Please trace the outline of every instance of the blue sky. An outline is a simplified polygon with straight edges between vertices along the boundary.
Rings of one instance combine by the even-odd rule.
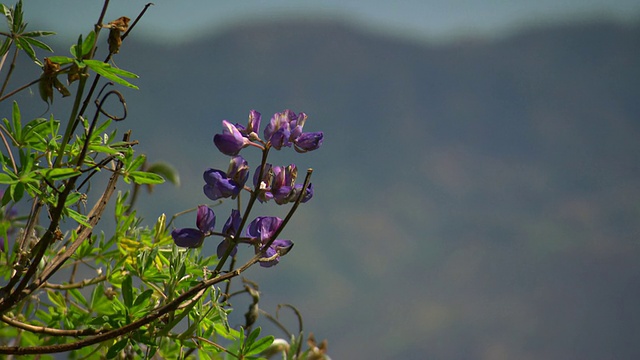
[[[395,1],[373,0],[328,0],[316,1],[282,0],[194,0],[185,1],[165,0],[154,0],[155,5],[151,7],[137,31],[140,36],[149,36],[158,41],[175,42],[194,35],[209,35],[234,24],[302,16],[336,18],[370,30],[389,34],[433,41],[443,41],[463,37],[493,37],[506,35],[515,30],[535,25],[572,21],[588,18],[611,18],[629,21],[640,19],[640,1],[634,0],[412,0]],[[74,18],[96,18],[103,1],[57,0],[26,0],[24,5],[30,23],[40,28],[47,27],[60,31],[60,22],[64,22],[66,32],[60,35],[72,35],[86,31],[86,21],[78,21],[78,26],[74,25]],[[113,19],[123,15],[134,18],[148,1],[132,0],[112,0],[107,19]]]

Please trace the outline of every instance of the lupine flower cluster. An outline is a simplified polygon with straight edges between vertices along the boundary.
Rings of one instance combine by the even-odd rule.
[[[297,168],[295,164],[284,166],[275,166],[265,161],[256,167],[253,177],[253,189],[246,186],[250,173],[249,163],[238,153],[249,145],[263,150],[263,160],[271,148],[278,150],[291,146],[298,152],[302,153],[318,149],[323,143],[323,132],[304,132],[303,128],[308,116],[304,113],[297,113],[287,110],[274,114],[269,123],[264,130],[262,138],[258,135],[261,121],[261,113],[251,109],[247,126],[232,123],[226,120],[222,121],[223,131],[213,137],[213,142],[220,152],[231,157],[227,171],[212,168],[205,170],[203,191],[206,197],[212,200],[228,198],[234,199],[244,190],[248,192],[260,202],[264,203],[273,199],[276,204],[281,205],[296,201],[300,197],[302,203],[309,201],[313,196],[313,187],[311,183],[305,188],[303,184],[296,184]],[[176,245],[181,247],[196,248],[202,245],[206,237],[214,235],[224,238],[217,248],[218,259],[236,255],[239,242],[254,246],[256,254],[261,254],[260,266],[269,267],[277,264],[282,256],[289,252],[293,245],[290,240],[272,239],[283,224],[283,220],[273,216],[259,216],[250,222],[243,237],[240,235],[244,222],[239,209],[233,209],[221,232],[214,231],[216,217],[213,209],[201,204],[197,209],[196,228],[181,228],[172,230],[172,236]],[[247,208],[245,217],[249,216]]]

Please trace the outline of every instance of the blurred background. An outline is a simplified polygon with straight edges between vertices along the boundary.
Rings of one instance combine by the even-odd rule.
[[[324,147],[313,153],[280,152],[271,160],[280,166],[295,162],[300,169],[314,167],[315,199],[301,207],[283,236],[296,242],[293,250],[276,268],[251,270],[246,276],[261,284],[263,310],[274,311],[277,303],[292,303],[304,314],[305,329],[328,341],[332,359],[629,359],[640,358],[640,2],[635,1],[537,1],[419,0],[393,1],[331,0],[319,2],[287,0],[188,1],[183,2],[156,0],[113,60],[117,66],[138,74],[139,91],[125,90],[130,118],[117,125],[121,133],[130,129],[149,159],[171,162],[181,174],[182,187],[160,186],[140,199],[140,212],[151,224],[161,213],[172,214],[209,201],[201,192],[203,170],[210,167],[226,169],[229,160],[217,152],[211,141],[224,119],[245,124],[250,108],[262,112],[264,126],[273,113],[288,108],[309,114],[306,131],[325,131]],[[55,30],[61,35],[51,44],[63,56],[81,33],[87,33],[98,16],[102,1],[28,1],[23,5],[32,30]],[[135,18],[146,2],[113,0],[106,19]],[[22,110],[25,117],[42,115],[47,105]],[[230,209],[225,203],[215,212],[224,220]],[[57,98],[52,113],[72,100]],[[191,226],[194,220],[184,216],[175,225]],[[202,252],[214,252],[218,242],[210,241]],[[258,212],[282,211],[267,203]],[[16,100],[38,97],[36,88]],[[253,166],[259,161],[256,153],[247,156]],[[293,330],[297,322],[284,317]]]

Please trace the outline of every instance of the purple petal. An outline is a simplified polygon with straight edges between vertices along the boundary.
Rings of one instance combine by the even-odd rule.
[[[197,229],[189,228],[184,228],[180,229],[175,229],[170,233],[176,245],[181,247],[194,248],[200,247],[202,245],[204,238],[204,233]]]
[[[289,140],[290,135],[290,131],[286,128],[280,128],[272,135],[270,139],[269,139],[273,147],[279,150],[283,147],[289,147],[291,144]]]
[[[259,234],[259,238],[262,243],[266,242],[271,238],[281,225],[283,220],[277,217],[269,216],[261,217],[257,218],[258,222],[256,229]]]
[[[217,255],[218,259],[222,258],[228,249],[230,245],[230,241],[226,239],[225,239],[218,245],[217,250]],[[234,256],[237,252],[237,244],[233,249],[230,254],[230,256]]]
[[[274,241],[270,247],[271,248],[275,249],[277,253],[281,256],[285,255],[292,249],[293,245],[294,245],[292,241],[288,240],[283,240],[279,239]]]
[[[204,233],[212,232],[214,229],[216,218],[214,211],[208,207],[204,205],[200,205],[198,208],[196,222],[197,228]]]
[[[230,160],[230,164],[226,176],[236,182],[238,186],[243,187],[247,180],[249,175],[249,170],[248,162],[241,156],[235,156]]]
[[[268,261],[260,261],[260,266],[265,267],[271,267],[276,265],[279,263],[280,257],[278,256],[273,259]],[[263,252],[263,257],[268,258],[272,257],[272,256],[276,255],[276,250],[270,247]]]
[[[223,227],[222,232],[224,234],[229,235],[233,235],[237,232],[240,225],[242,219],[240,213],[237,209],[232,209],[231,215],[230,216],[227,220]]]
[[[258,111],[254,110],[251,110],[249,114],[249,119],[248,123],[247,132],[249,133],[253,132],[257,134],[259,131],[261,120],[261,115]]]
[[[204,172],[203,177],[206,183],[203,188],[204,193],[209,199],[214,200],[221,198],[234,197],[238,195],[242,188],[239,184],[232,180],[227,178],[225,173],[216,169],[208,169]]]
[[[307,133],[303,133],[297,138],[296,138],[294,142],[295,148],[298,152],[305,152],[315,150],[319,148],[322,144],[323,140],[323,132],[309,132]]]
[[[237,127],[226,120],[223,120],[223,134],[215,134],[213,141],[217,148],[223,153],[227,155],[233,156],[237,155],[240,150],[244,147],[248,145],[250,141],[243,137],[242,133],[237,129]]]

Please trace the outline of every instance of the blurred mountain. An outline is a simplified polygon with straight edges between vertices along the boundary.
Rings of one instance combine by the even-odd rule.
[[[228,159],[218,154],[210,140],[224,119],[245,124],[250,108],[262,112],[264,125],[273,113],[287,108],[308,113],[307,131],[325,131],[324,148],[301,156],[292,151],[278,154],[273,162],[314,168],[315,199],[302,207],[285,235],[297,242],[294,250],[277,268],[253,270],[248,276],[260,282],[266,311],[285,301],[296,305],[305,316],[305,327],[328,340],[333,359],[591,359],[640,357],[640,135],[640,27],[594,22],[533,29],[496,41],[475,40],[435,46],[359,32],[342,23],[295,20],[285,23],[246,24],[210,38],[205,34],[179,46],[137,43],[134,35],[128,39],[114,63],[140,75],[140,91],[125,91],[130,117],[117,127],[131,130],[151,159],[166,159],[181,171],[183,187],[159,186],[151,197],[141,199],[141,210],[151,221],[162,212],[171,214],[207,201],[201,192],[203,169],[210,167],[226,169]],[[213,242],[202,251],[216,251]],[[263,206],[260,211],[269,212],[274,206]]]

